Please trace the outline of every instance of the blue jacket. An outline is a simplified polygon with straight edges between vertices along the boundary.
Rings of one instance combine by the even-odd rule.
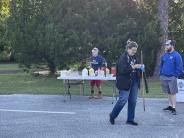
[[[170,77],[174,76],[177,77],[182,73],[183,69],[183,64],[181,56],[177,51],[172,51],[174,52],[168,53],[168,52],[163,54],[161,58],[160,69],[160,76],[166,76]]]

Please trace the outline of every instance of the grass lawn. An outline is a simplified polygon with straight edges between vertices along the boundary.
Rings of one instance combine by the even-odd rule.
[[[0,74],[0,94],[63,94],[64,92],[64,88],[63,81],[57,79],[52,77],[48,77],[38,76],[36,77],[26,73],[16,73],[14,74]],[[155,80],[152,79],[148,80],[149,86],[150,91],[149,94],[145,94],[146,97],[155,97],[160,98],[165,96],[161,91],[160,87],[159,80]],[[108,96],[112,96],[112,82],[110,82],[104,81],[102,87],[103,94]],[[16,64],[0,64],[0,70],[18,70],[18,65]],[[77,95],[81,94],[80,93],[80,87],[78,86],[72,86],[71,89],[71,93]],[[89,94],[89,85],[88,81],[86,81],[84,87],[85,96]]]
[[[19,64],[14,64],[10,63],[12,64],[0,64],[0,70],[19,70],[18,65]]]

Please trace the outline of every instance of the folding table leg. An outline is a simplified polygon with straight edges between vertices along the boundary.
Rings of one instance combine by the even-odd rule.
[[[65,91],[64,96],[64,101],[65,103],[68,95],[69,95],[70,101],[71,99],[71,94],[69,88],[70,90],[70,84],[68,79],[67,82],[64,82]]]
[[[82,87],[83,95],[84,97],[84,80],[82,83]]]
[[[113,86],[112,95],[112,105],[114,102],[114,97],[115,93],[114,88],[115,87],[113,82]]]
[[[71,101],[71,97],[70,88],[70,84],[68,79],[67,83],[68,87],[68,94],[70,98]]]
[[[114,102],[114,97],[117,102],[117,98],[116,87],[116,81],[113,81],[113,85],[112,96],[112,105]]]
[[[66,102],[67,95],[67,91],[68,89],[67,86],[68,88],[67,84],[68,85],[65,81],[64,84],[65,89],[64,96],[64,102]]]

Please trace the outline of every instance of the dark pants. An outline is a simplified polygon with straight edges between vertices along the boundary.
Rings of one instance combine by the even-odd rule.
[[[119,94],[119,98],[111,113],[111,117],[115,119],[119,114],[122,109],[128,100],[128,114],[127,121],[134,121],[135,114],[135,110],[137,98],[138,90],[138,81],[134,80],[133,80],[131,85],[130,90],[126,91],[127,90],[120,90]]]

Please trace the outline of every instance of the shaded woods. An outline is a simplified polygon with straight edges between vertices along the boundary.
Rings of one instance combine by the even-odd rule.
[[[68,66],[77,65],[78,69],[84,67],[90,54],[92,47],[98,47],[110,66],[115,62],[117,58],[125,48],[126,42],[129,38],[139,43],[139,53],[142,49],[144,56],[144,61],[146,65],[146,71],[149,76],[153,75],[157,62],[158,53],[161,49],[161,44],[164,35],[177,40],[177,48],[183,56],[184,38],[184,18],[182,14],[182,10],[184,7],[184,1],[175,2],[170,0],[168,6],[165,10],[168,10],[168,29],[163,35],[163,27],[160,19],[157,0],[139,0],[135,1],[131,0],[51,0],[12,0],[9,4],[9,0],[0,0],[0,12],[1,16],[0,21],[0,54],[6,51],[4,55],[4,59],[9,56],[8,60],[13,60],[29,68],[30,68],[32,64],[46,63],[53,74],[58,69],[68,68]],[[2,56],[0,56],[0,60],[2,60]]]

